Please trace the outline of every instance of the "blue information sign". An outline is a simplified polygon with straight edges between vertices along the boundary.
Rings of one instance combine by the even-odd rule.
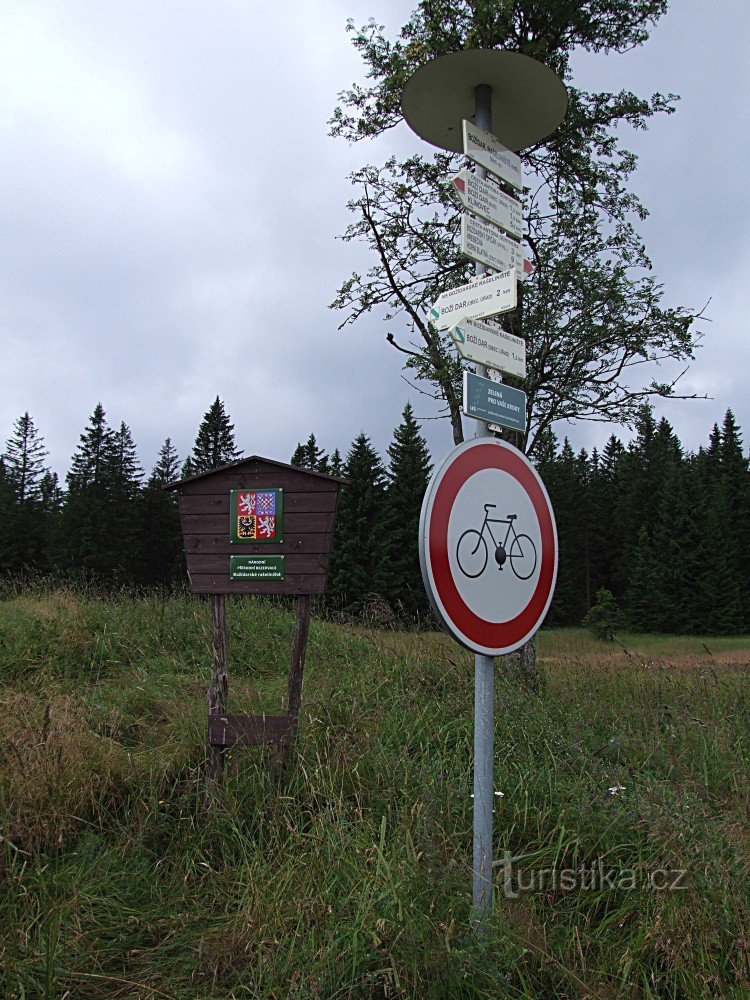
[[[522,391],[477,375],[465,369],[463,385],[463,411],[466,416],[520,431],[526,431],[526,394]]]

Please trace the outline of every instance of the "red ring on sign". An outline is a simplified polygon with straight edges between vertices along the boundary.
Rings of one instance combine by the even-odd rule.
[[[554,581],[556,560],[555,530],[547,498],[534,472],[521,455],[508,447],[487,444],[473,446],[460,454],[448,467],[437,488],[431,509],[428,542],[429,556],[435,587],[446,614],[466,638],[488,649],[511,647],[518,644],[535,629],[546,609]],[[471,476],[488,468],[495,468],[511,475],[525,490],[533,506],[540,527],[542,548],[540,573],[535,590],[527,606],[516,617],[505,622],[490,622],[480,617],[466,604],[456,587],[450,567],[447,540],[450,515],[458,492]]]

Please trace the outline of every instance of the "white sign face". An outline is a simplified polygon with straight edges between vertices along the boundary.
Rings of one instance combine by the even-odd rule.
[[[420,564],[427,594],[438,617],[458,641],[475,652],[491,656],[501,655],[519,648],[538,629],[549,608],[556,579],[558,556],[557,533],[549,498],[536,470],[522,453],[505,442],[494,439],[476,439],[459,445],[438,465],[426,492],[421,511],[419,534]]]
[[[467,120],[463,120],[463,132],[464,152],[469,158],[518,190],[522,190],[521,158],[506,148],[491,134],[477,127]]]
[[[496,324],[469,319],[462,321],[450,329],[449,334],[461,356],[470,361],[522,378],[526,378],[526,347],[523,339],[507,332]]]
[[[503,270],[515,266],[520,280],[527,281],[533,270],[533,265],[524,257],[521,246],[494,226],[468,213],[463,213],[461,221],[461,252],[473,260],[497,270]]]
[[[463,602],[485,621],[496,624],[514,620],[529,603],[537,587],[541,566],[542,537],[538,518],[531,501],[523,486],[505,471],[491,468],[479,471],[468,480],[456,495],[449,520],[447,542],[449,564],[455,585]],[[498,545],[502,545],[507,556],[504,565],[499,568],[495,555]],[[485,511],[488,502],[494,505]]]
[[[514,310],[517,305],[517,291],[516,272],[513,268],[442,293],[430,310],[428,320],[439,330],[445,330],[455,325],[463,319],[483,318]]]
[[[481,179],[470,170],[461,170],[450,179],[452,190],[466,209],[499,226],[511,235],[520,239],[523,235],[523,219],[521,203],[508,195],[494,182]]]

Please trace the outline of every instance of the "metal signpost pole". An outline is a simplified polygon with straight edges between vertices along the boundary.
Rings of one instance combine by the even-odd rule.
[[[493,814],[494,792],[493,780],[494,714],[494,657],[475,654],[474,755],[473,844],[473,902],[479,930],[482,926],[482,918],[491,912],[493,904],[492,860],[493,856]],[[492,104],[492,90],[487,84],[475,87],[475,125],[487,132],[491,132]],[[486,421],[476,420],[475,438],[493,436]],[[475,273],[478,278],[487,271],[482,263],[475,263]],[[474,369],[479,376],[486,376],[486,367],[477,363]],[[482,180],[486,177],[486,169],[478,164],[475,171]]]
[[[462,455],[470,447],[482,450],[482,462],[491,462],[491,452],[504,455],[516,471],[528,467],[528,476],[537,477],[528,463],[512,447],[494,437],[489,425],[495,413],[501,426],[516,427],[526,403],[520,390],[492,388],[483,359],[494,353],[499,363],[490,367],[515,374],[525,373],[525,359],[514,349],[511,337],[482,331],[481,321],[516,308],[516,276],[531,271],[516,240],[522,233],[521,204],[488,178],[486,173],[521,191],[521,164],[516,152],[540,142],[562,122],[568,102],[564,85],[551,69],[521,53],[489,49],[468,49],[445,54],[421,65],[405,84],[401,102],[404,119],[419,137],[442,149],[466,154],[475,163],[475,173],[463,170],[450,179],[451,189],[467,211],[462,223],[462,252],[475,260],[475,282],[445,290],[429,310],[429,320],[438,331],[450,329],[453,342],[466,346],[458,352],[474,362],[477,378],[464,373],[464,414],[478,419],[474,437],[485,441],[459,444],[433,478],[433,485],[450,472],[460,479]],[[420,523],[420,560],[425,586],[436,613],[464,646],[475,652],[473,898],[477,931],[486,932],[493,903],[492,874],[494,679],[494,657],[516,650],[539,626],[543,616],[534,616],[534,626],[512,642],[500,641],[508,623],[489,617],[480,631],[489,638],[458,628],[456,616],[475,598],[454,581],[455,566],[445,559],[445,517],[450,521],[453,509],[443,497],[432,522],[432,493],[427,490]],[[556,574],[556,536],[551,513],[544,589],[549,587],[545,614]],[[493,99],[502,117],[501,134],[491,128]],[[481,601],[474,610],[475,626],[486,609]],[[498,592],[493,599],[500,615],[504,597]],[[481,280],[489,260],[495,275]],[[460,599],[451,614],[444,601],[452,606],[457,593]],[[462,331],[461,325],[476,322],[473,328]],[[432,535],[437,563],[433,566]],[[533,489],[545,493],[541,482]]]

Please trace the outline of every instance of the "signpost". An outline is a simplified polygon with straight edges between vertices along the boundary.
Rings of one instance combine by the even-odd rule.
[[[472,418],[523,432],[526,428],[526,394],[515,388],[465,370],[463,374],[463,413]]]
[[[524,256],[521,245],[507,236],[496,227],[468,213],[463,213],[461,220],[461,252],[476,262],[497,270],[503,270],[515,266],[519,280],[528,281],[534,266]]]
[[[494,695],[494,656],[520,648],[537,630],[551,601],[557,566],[557,540],[551,509],[542,483],[522,453],[493,437],[482,415],[476,423],[476,440],[458,446],[438,468],[425,498],[420,529],[420,555],[425,586],[438,615],[457,640],[475,651],[474,744],[473,902],[479,934],[484,932],[493,903],[492,855]],[[445,150],[462,151],[477,164],[476,172],[462,171],[452,179],[452,187],[466,209],[521,239],[523,229],[520,204],[486,179],[486,170],[520,190],[520,161],[511,154],[541,141],[561,123],[568,105],[565,85],[550,68],[517,52],[473,49],[453,52],[424,63],[406,83],[401,100],[405,120],[420,137]],[[512,288],[504,297],[515,305],[517,272],[529,273],[519,247],[507,247],[498,233],[469,215],[462,222],[462,251],[475,260],[476,288],[498,277],[481,279],[486,266],[500,269],[511,263]],[[494,315],[484,310],[460,313],[461,295],[446,298],[444,292],[432,310],[437,328],[462,332],[462,322]],[[486,374],[483,362],[476,358],[477,378]],[[493,101],[500,109],[493,128]],[[458,350],[470,342],[465,334]]]
[[[468,360],[520,378],[526,378],[526,350],[524,340],[506,331],[496,323],[492,323],[473,320],[463,320],[449,330],[449,334],[461,356]]]
[[[509,150],[490,133],[478,128],[470,122],[463,119],[463,142],[465,154],[476,163],[513,187],[518,190],[522,190],[521,158]]]
[[[467,170],[461,170],[450,179],[453,192],[464,207],[485,219],[499,226],[511,235],[520,239],[523,234],[523,220],[521,203],[508,195],[495,183],[482,179],[474,172]]]
[[[517,291],[515,269],[507,270],[447,291],[441,294],[432,307],[429,314],[429,320],[439,330],[448,329],[460,320],[468,318],[483,318],[514,310],[517,304]]]

